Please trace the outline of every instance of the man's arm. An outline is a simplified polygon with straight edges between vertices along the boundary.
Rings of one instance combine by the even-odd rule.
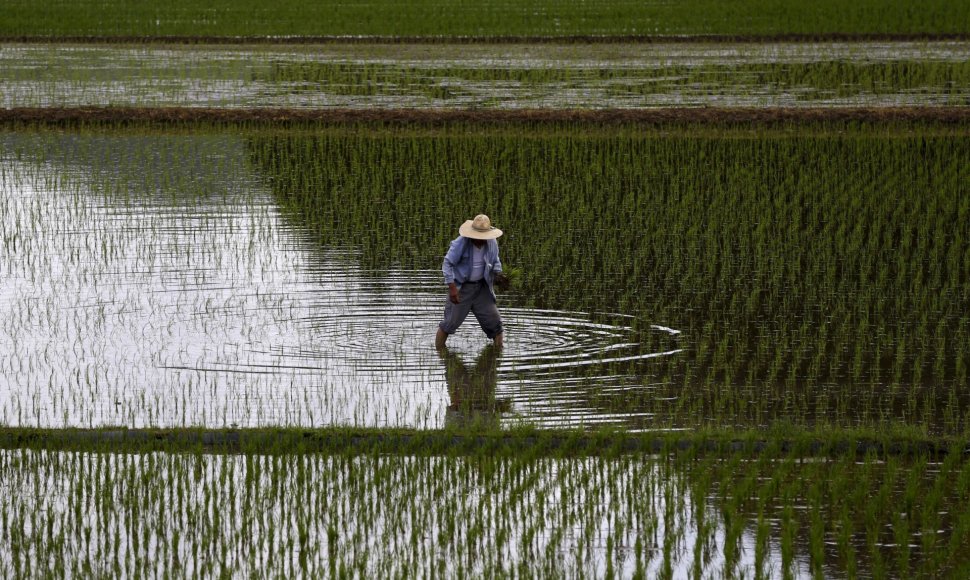
[[[444,277],[445,284],[450,286],[454,284],[454,265],[449,258],[448,254],[445,255],[442,266],[442,270]]]
[[[449,290],[449,298],[451,302],[457,304],[459,303],[458,288],[454,280],[454,269],[456,261],[460,259],[459,244],[460,238],[452,242],[444,258],[442,266],[442,270],[445,282],[448,286]]]
[[[451,242],[449,248],[444,257],[442,269],[445,285],[452,285],[455,281],[455,267],[461,258],[461,250],[460,246],[461,238],[457,238]]]

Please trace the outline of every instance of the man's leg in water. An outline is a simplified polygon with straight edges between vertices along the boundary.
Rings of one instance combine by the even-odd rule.
[[[435,342],[436,348],[440,348],[444,347],[449,335],[453,334],[464,321],[473,305],[474,291],[478,285],[465,283],[459,289],[459,303],[455,304],[451,302],[450,298],[446,298],[445,303],[445,307],[443,320],[439,323]]]
[[[480,290],[474,299],[471,309],[486,336],[494,341],[496,347],[501,348],[503,344],[504,331],[500,314],[498,310],[496,300],[489,290],[487,286],[483,284]]]

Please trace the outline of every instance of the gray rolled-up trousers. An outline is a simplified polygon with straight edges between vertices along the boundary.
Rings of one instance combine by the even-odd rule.
[[[476,282],[465,282],[459,289],[459,304],[454,304],[446,297],[446,301],[443,320],[439,324],[439,328],[447,334],[453,334],[464,321],[470,311],[474,314],[479,324],[489,339],[493,339],[503,331],[501,319],[494,296],[489,289],[487,282],[483,280]]]

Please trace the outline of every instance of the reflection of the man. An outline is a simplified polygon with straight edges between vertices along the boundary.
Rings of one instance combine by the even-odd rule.
[[[472,427],[481,428],[498,427],[501,412],[509,411],[510,405],[507,399],[496,399],[495,394],[497,379],[498,358],[500,350],[489,343],[478,356],[472,369],[468,368],[457,353],[452,352],[446,347],[442,347],[438,352],[446,367],[446,377],[451,403],[447,409],[445,422],[447,427]]]

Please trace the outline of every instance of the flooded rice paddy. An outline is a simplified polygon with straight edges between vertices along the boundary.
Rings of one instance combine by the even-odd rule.
[[[24,44],[0,44],[0,107],[155,106],[204,107],[375,108],[484,108],[488,109],[694,107],[963,106],[970,102],[970,44],[963,42],[856,42],[850,43],[551,45],[321,45],[305,47],[145,46],[112,46]]]
[[[909,429],[922,434],[965,434],[970,421],[970,147],[965,127],[917,122],[764,126],[525,124],[209,126],[87,125],[0,129],[0,424],[8,427],[300,426],[439,427],[614,427],[622,429],[770,428],[770,437],[787,437],[786,426]],[[799,459],[771,447],[759,457],[697,455],[568,457],[552,454],[336,454],[68,453],[22,449],[0,451],[0,574],[20,577],[274,574],[282,576],[967,577],[970,469],[959,449],[937,464],[921,457]],[[3,44],[0,48],[0,107],[128,106],[466,109],[700,107],[960,106],[968,104],[970,45],[958,42],[864,43],[416,46],[199,47]],[[442,352],[432,342],[446,296],[438,266],[460,222],[483,210],[503,229],[502,262],[516,273],[512,289],[498,296],[508,338],[503,352],[493,349],[470,319]]]
[[[621,463],[602,459],[515,461],[437,457],[227,456],[52,454],[25,451],[0,454],[5,473],[28,493],[10,495],[0,506],[6,521],[19,521],[20,514],[38,512],[45,516],[21,529],[4,527],[3,539],[15,556],[5,562],[6,573],[19,576],[44,571],[79,573],[86,567],[100,575],[138,575],[162,569],[207,576],[226,570],[321,576],[341,571],[359,576],[393,576],[449,572],[475,575],[538,574],[570,577],[614,573],[626,578],[638,569],[655,577],[665,568],[679,576],[701,569],[754,573],[756,534],[743,530],[732,560],[724,560],[725,528],[714,511],[705,520],[705,505],[694,505],[683,480],[651,460]],[[763,542],[758,554],[761,571],[781,575],[781,547],[777,541]],[[786,554],[791,573],[806,576],[805,555]],[[72,482],[81,475],[99,487],[96,499]],[[398,502],[428,507],[401,513]],[[191,557],[200,551],[220,554],[217,559]],[[94,554],[85,549],[83,537],[93,540]],[[60,531],[54,538],[44,532],[52,526]],[[600,509],[583,509],[592,500]],[[78,569],[58,570],[67,563]]]
[[[517,306],[514,298],[502,302],[509,341],[500,358],[492,350],[479,354],[486,341],[471,318],[441,354],[432,345],[446,296],[440,271],[363,268],[350,238],[346,247],[322,247],[301,228],[284,218],[264,179],[250,166],[245,141],[228,135],[167,136],[5,133],[3,139],[2,209],[4,237],[0,329],[7,347],[2,376],[2,421],[8,425],[79,426],[100,425],[167,426],[346,425],[435,427],[474,420],[516,421],[563,426],[627,421],[638,414],[596,411],[588,401],[633,388],[639,377],[612,372],[609,366],[677,355],[682,349],[676,330],[657,325],[646,353],[627,316],[601,315]],[[460,372],[445,372],[449,366],[482,376],[487,397],[473,408],[458,404],[470,387]]]
[[[667,429],[714,425],[766,426],[780,420],[803,424],[876,425],[899,421],[942,433],[962,430],[968,408],[968,237],[967,142],[964,137],[785,135],[767,139],[709,136],[545,131],[470,135],[461,127],[433,132],[364,128],[299,131],[143,130],[9,131],[2,133],[0,334],[4,343],[0,413],[4,424],[30,426],[184,426],[331,425],[436,427],[474,423]],[[471,318],[442,354],[431,343],[446,298],[438,267],[460,221],[485,208],[509,234],[501,239],[505,265],[523,272],[511,291],[499,296],[509,342],[501,355],[490,348]],[[906,191],[922,195],[887,206],[882,196]],[[801,158],[805,172],[776,171]]]
[[[304,576],[382,576],[440,575],[578,577],[696,577],[827,578],[885,576],[958,577],[966,568],[968,468],[958,460],[939,463],[838,460],[816,463],[706,459],[682,461],[648,456],[569,458],[468,456],[291,455],[58,453],[32,450],[0,451],[0,474],[11,491],[0,498],[1,569],[5,576],[210,576],[221,574]]]

